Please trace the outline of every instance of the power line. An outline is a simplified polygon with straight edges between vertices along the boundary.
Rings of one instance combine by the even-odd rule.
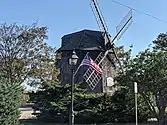
[[[145,15],[155,19],[162,22],[167,24],[167,20],[165,20],[161,18],[155,16],[142,11],[138,10],[127,5],[126,5],[114,0],[111,1],[113,2],[124,7],[131,9],[137,12]]]

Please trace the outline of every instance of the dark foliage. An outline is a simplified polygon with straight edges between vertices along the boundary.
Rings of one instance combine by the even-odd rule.
[[[75,89],[75,99],[74,103],[75,117],[75,123],[80,124],[84,123],[86,124],[95,123],[128,122],[134,122],[135,120],[134,98],[131,92],[130,93],[128,89],[123,88],[116,91],[114,95],[110,95],[102,93],[103,94],[85,94],[83,89],[81,89],[76,84]],[[38,91],[37,93],[33,93],[34,97],[35,104],[34,109],[39,110],[42,112],[40,114],[36,114],[39,118],[45,121],[50,121],[58,123],[68,123],[69,116],[70,96],[70,86],[68,85],[63,87],[56,84],[51,87],[47,86],[43,91]],[[148,117],[147,113],[147,108],[143,109],[145,108],[140,107],[139,114],[139,121],[141,122],[146,121]]]
[[[1,82],[0,85],[0,101],[1,99],[0,104],[0,125],[18,125],[19,113],[20,102],[21,88],[20,89],[19,85],[15,84],[5,84]]]

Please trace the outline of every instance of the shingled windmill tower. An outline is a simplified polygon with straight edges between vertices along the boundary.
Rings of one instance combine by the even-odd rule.
[[[118,40],[127,29],[131,23],[132,21],[132,11],[130,10],[128,14],[127,14],[116,28],[117,32],[114,38],[112,40],[111,36],[108,31],[107,26],[98,5],[97,0],[92,0],[91,3],[92,10],[100,30],[101,31],[84,30],[69,34],[66,35],[62,37],[62,42],[61,47],[56,51],[61,54],[61,60],[58,62],[57,67],[60,68],[60,80],[62,84],[69,84],[71,80],[71,68],[68,63],[68,60],[71,56],[73,50],[75,49],[76,53],[79,58],[79,60],[77,65],[78,67],[84,57],[89,51],[89,56],[101,67],[103,71],[102,75],[99,74],[93,69],[91,67],[83,66],[81,68],[77,73],[75,77],[75,81],[76,83],[80,82],[85,83],[85,87],[87,84],[88,91],[95,92],[110,92],[112,91],[113,81],[114,76],[115,78],[116,72],[116,68],[121,69],[121,63],[118,57],[116,52],[114,43]]]

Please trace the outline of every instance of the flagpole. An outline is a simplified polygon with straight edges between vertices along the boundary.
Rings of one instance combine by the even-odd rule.
[[[80,64],[74,73],[74,77],[76,75],[79,70],[81,66],[82,62]],[[87,56],[89,52],[87,52],[83,59]],[[83,61],[83,60],[82,59],[82,61]]]
[[[81,66],[80,64],[74,73],[74,77],[76,75],[79,70]]]

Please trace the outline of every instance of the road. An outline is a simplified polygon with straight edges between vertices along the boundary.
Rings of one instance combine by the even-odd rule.
[[[19,120],[20,118],[20,120],[27,119],[34,119],[37,117],[34,115],[32,115],[33,111],[32,107],[21,107],[23,108],[19,108],[19,109],[21,113]]]

